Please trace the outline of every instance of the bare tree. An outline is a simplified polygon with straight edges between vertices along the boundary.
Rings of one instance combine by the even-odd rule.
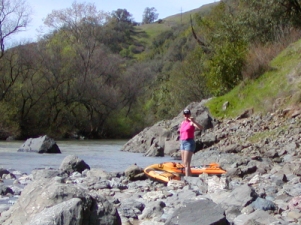
[[[81,3],[73,2],[71,7],[66,9],[58,10],[54,10],[48,15],[44,21],[45,25],[57,30],[64,28],[68,29],[69,33],[76,42],[80,41],[81,38],[86,38],[82,35],[96,35],[92,32],[96,29],[91,29],[102,25],[105,21],[107,14],[97,10],[95,5],[91,3]],[[89,24],[90,33],[87,33],[87,30],[84,28]]]
[[[20,31],[26,27],[30,21],[31,9],[26,5],[26,1],[24,0],[0,0],[0,54],[0,58],[3,57],[5,49],[5,40],[10,36]]]
[[[53,10],[51,14],[48,15],[44,22],[48,26],[57,30],[61,30],[65,37],[64,38],[70,46],[71,45],[77,56],[80,58],[78,68],[85,79],[88,75],[92,66],[91,64],[94,53],[94,51],[98,48],[100,44],[97,39],[98,39],[101,25],[103,24],[107,15],[103,12],[97,10],[94,4],[82,3],[78,3],[74,2],[71,7],[66,9],[60,10]]]

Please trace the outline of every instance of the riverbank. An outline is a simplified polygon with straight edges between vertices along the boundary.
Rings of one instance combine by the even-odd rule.
[[[79,172],[74,166],[74,171],[66,173],[63,165],[59,168],[34,171],[22,180],[29,180],[17,202],[7,210],[2,212],[0,219],[1,224],[18,224],[17,221],[26,221],[30,224],[40,224],[33,221],[48,221],[49,217],[59,220],[62,214],[67,221],[78,217],[77,223],[72,224],[82,224],[83,218],[93,218],[93,224],[109,224],[142,225],[155,224],[160,225],[191,224],[221,224],[246,225],[251,223],[255,224],[300,224],[301,220],[301,172],[301,156],[300,152],[301,140],[301,121],[300,114],[293,114],[282,111],[262,116],[242,117],[218,123],[214,128],[206,130],[201,136],[201,140],[215,140],[211,146],[195,153],[192,162],[196,167],[211,162],[218,162],[227,172],[224,176],[209,176],[204,174],[197,177],[190,177],[184,178],[180,181],[171,181],[166,184],[155,182],[144,176],[143,171],[139,164],[131,166],[124,171],[108,173],[100,169],[90,168]],[[11,195],[9,189],[14,189],[7,185],[7,195]],[[66,221],[59,221],[63,224],[71,224]],[[20,183],[19,179],[13,183]]]

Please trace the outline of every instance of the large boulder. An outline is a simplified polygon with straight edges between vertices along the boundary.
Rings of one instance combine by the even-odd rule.
[[[63,160],[59,168],[62,173],[66,173],[70,175],[71,173],[76,172],[82,173],[85,169],[90,170],[90,166],[87,164],[81,159],[77,157],[79,156],[73,155],[67,155]]]
[[[0,224],[5,225],[11,224],[18,225],[33,225],[37,224],[42,225],[62,224],[89,225],[117,225],[121,224],[121,219],[115,207],[102,195],[93,195],[84,188],[77,185],[67,184],[62,181],[65,179],[59,179],[59,177],[55,177],[50,179],[42,179],[34,181],[25,187],[21,195],[15,204],[7,211],[2,213],[0,220]]]
[[[179,126],[183,119],[183,114],[181,111],[178,116],[170,120],[166,120],[160,121],[151,127],[146,128],[127,142],[122,148],[121,150],[124,151],[139,153],[145,153],[146,156],[156,156],[171,155],[179,150]],[[210,115],[209,110],[204,105],[205,101],[201,102],[193,102],[187,106],[191,111],[193,117],[203,126],[204,130],[208,129],[213,127],[214,119]],[[201,135],[200,130],[195,132],[196,137]],[[200,148],[202,144],[197,143]],[[158,154],[158,149],[160,150],[160,154]],[[163,154],[161,150],[164,150]],[[174,143],[178,142],[178,144]]]
[[[31,138],[27,139],[23,145],[18,149],[18,152],[28,152],[47,153],[61,153],[61,152],[58,146],[54,140],[46,135],[36,138]]]

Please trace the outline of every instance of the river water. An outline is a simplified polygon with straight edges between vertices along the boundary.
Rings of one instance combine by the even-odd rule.
[[[130,153],[121,151],[122,146],[129,140],[103,140],[95,141],[85,140],[81,141],[75,140],[77,141],[58,141],[56,142],[62,153],[63,154],[41,154],[29,152],[19,152],[17,151],[24,142],[15,141],[13,142],[0,142],[0,168],[11,170],[15,170],[30,174],[33,169],[40,168],[53,168],[58,169],[64,158],[68,155],[76,155],[81,159],[82,159],[92,168],[100,168],[108,172],[122,172],[134,163],[143,168],[149,165],[169,161],[174,161],[170,156],[160,157],[146,157],[139,153]]]

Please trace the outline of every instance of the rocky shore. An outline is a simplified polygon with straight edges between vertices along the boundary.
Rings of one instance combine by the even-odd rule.
[[[194,104],[193,112],[206,128],[203,132],[197,135],[198,151],[193,155],[192,165],[199,166],[214,162],[219,163],[223,169],[227,170],[227,174],[220,176],[209,176],[205,174],[195,177],[183,177],[181,181],[171,181],[166,184],[154,181],[146,177],[139,165],[132,165],[124,171],[117,173],[109,173],[99,169],[92,168],[76,156],[69,156],[64,159],[59,168],[33,170],[31,174],[23,174],[19,172],[0,169],[0,176],[3,180],[0,184],[0,225],[35,225],[66,224],[87,225],[97,224],[108,225],[112,224],[137,225],[188,225],[231,224],[236,225],[263,224],[280,224],[284,225],[301,223],[301,155],[300,151],[301,135],[301,117],[299,108],[292,108],[265,115],[252,115],[251,111],[247,111],[238,118],[224,121],[213,121],[212,126],[207,122],[209,117],[204,116],[205,110],[200,110],[199,104]],[[132,139],[132,143],[139,143],[142,147],[132,151],[141,152],[163,152],[176,155],[178,153],[172,147],[176,141],[176,125],[180,117],[173,120],[161,122]],[[146,133],[151,130],[158,135],[149,140],[144,138]],[[132,145],[128,143],[123,150],[129,151]],[[162,123],[166,129],[162,131]]]

